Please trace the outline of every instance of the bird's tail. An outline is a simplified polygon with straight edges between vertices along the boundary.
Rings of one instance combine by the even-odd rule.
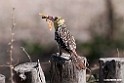
[[[78,57],[76,53],[72,53],[71,56],[71,58],[75,65],[77,69],[81,70],[82,69],[86,69],[86,68],[85,64],[84,64],[79,56]]]

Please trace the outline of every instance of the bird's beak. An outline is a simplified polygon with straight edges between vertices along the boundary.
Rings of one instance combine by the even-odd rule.
[[[48,19],[48,15],[43,14],[39,13],[39,14],[42,18],[43,19]]]

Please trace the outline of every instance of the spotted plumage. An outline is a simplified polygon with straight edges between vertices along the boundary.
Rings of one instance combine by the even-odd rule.
[[[50,20],[54,23],[55,33],[55,40],[57,41],[59,48],[59,55],[61,56],[62,53],[61,48],[63,49],[70,54],[72,62],[74,62],[74,63],[77,69],[78,68],[79,70],[83,69],[87,68],[86,67],[84,63],[82,61],[78,56],[75,50],[76,49],[76,45],[74,37],[72,36],[70,32],[67,28],[65,24],[65,20],[64,19],[60,17],[55,17],[49,16],[46,18]]]
[[[74,38],[70,33],[69,30],[68,31],[66,27],[59,27],[55,32],[55,39],[61,47],[62,48],[64,49],[68,52],[73,52],[76,48],[76,44]]]

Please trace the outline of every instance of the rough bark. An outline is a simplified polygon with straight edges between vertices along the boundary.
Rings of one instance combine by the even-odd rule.
[[[1,74],[0,75],[0,83],[5,83],[5,76]]]
[[[124,83],[124,58],[100,58],[99,62],[100,66],[99,79],[100,77],[99,82],[102,83]]]
[[[14,80],[18,83],[46,83],[44,74],[41,67],[39,62],[26,62],[28,63],[24,63],[19,65],[14,68],[14,74],[15,72],[14,78],[17,78]]]
[[[82,70],[78,70],[74,64],[69,58],[70,58],[70,55],[68,54],[63,53],[61,57],[56,54],[53,54],[51,57],[51,72],[50,70],[51,74],[51,83],[86,83],[86,69]],[[86,58],[82,57],[82,61],[86,64]]]

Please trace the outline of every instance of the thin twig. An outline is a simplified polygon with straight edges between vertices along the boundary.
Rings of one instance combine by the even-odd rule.
[[[14,76],[13,71],[13,67],[14,69],[13,62],[13,51],[14,45],[13,47],[14,39],[14,31],[13,31],[15,27],[14,16],[14,14],[15,8],[13,8],[12,15],[12,27],[10,28],[11,32],[11,40],[9,44],[10,46],[10,58],[9,56],[10,60],[9,62],[10,74],[10,79],[11,83],[14,83],[13,78],[13,74]]]
[[[119,53],[118,47],[117,49],[118,57],[118,59],[120,54]]]
[[[30,56],[26,51],[24,47],[20,47],[27,56],[29,59],[31,63],[32,61],[32,60]]]
[[[9,67],[9,65],[0,65],[0,67]]]
[[[8,44],[10,48],[9,53],[9,60],[8,64],[2,65],[0,65],[0,67],[9,67],[10,69],[10,79],[11,83],[15,83],[13,80],[13,74],[14,76],[13,69],[14,67],[13,62],[13,51],[14,45],[13,47],[14,39],[14,31],[13,31],[15,27],[14,16],[15,7],[14,9],[13,7],[12,14],[12,20],[11,18],[12,22],[12,27],[10,29],[11,35],[11,39],[9,43]]]

